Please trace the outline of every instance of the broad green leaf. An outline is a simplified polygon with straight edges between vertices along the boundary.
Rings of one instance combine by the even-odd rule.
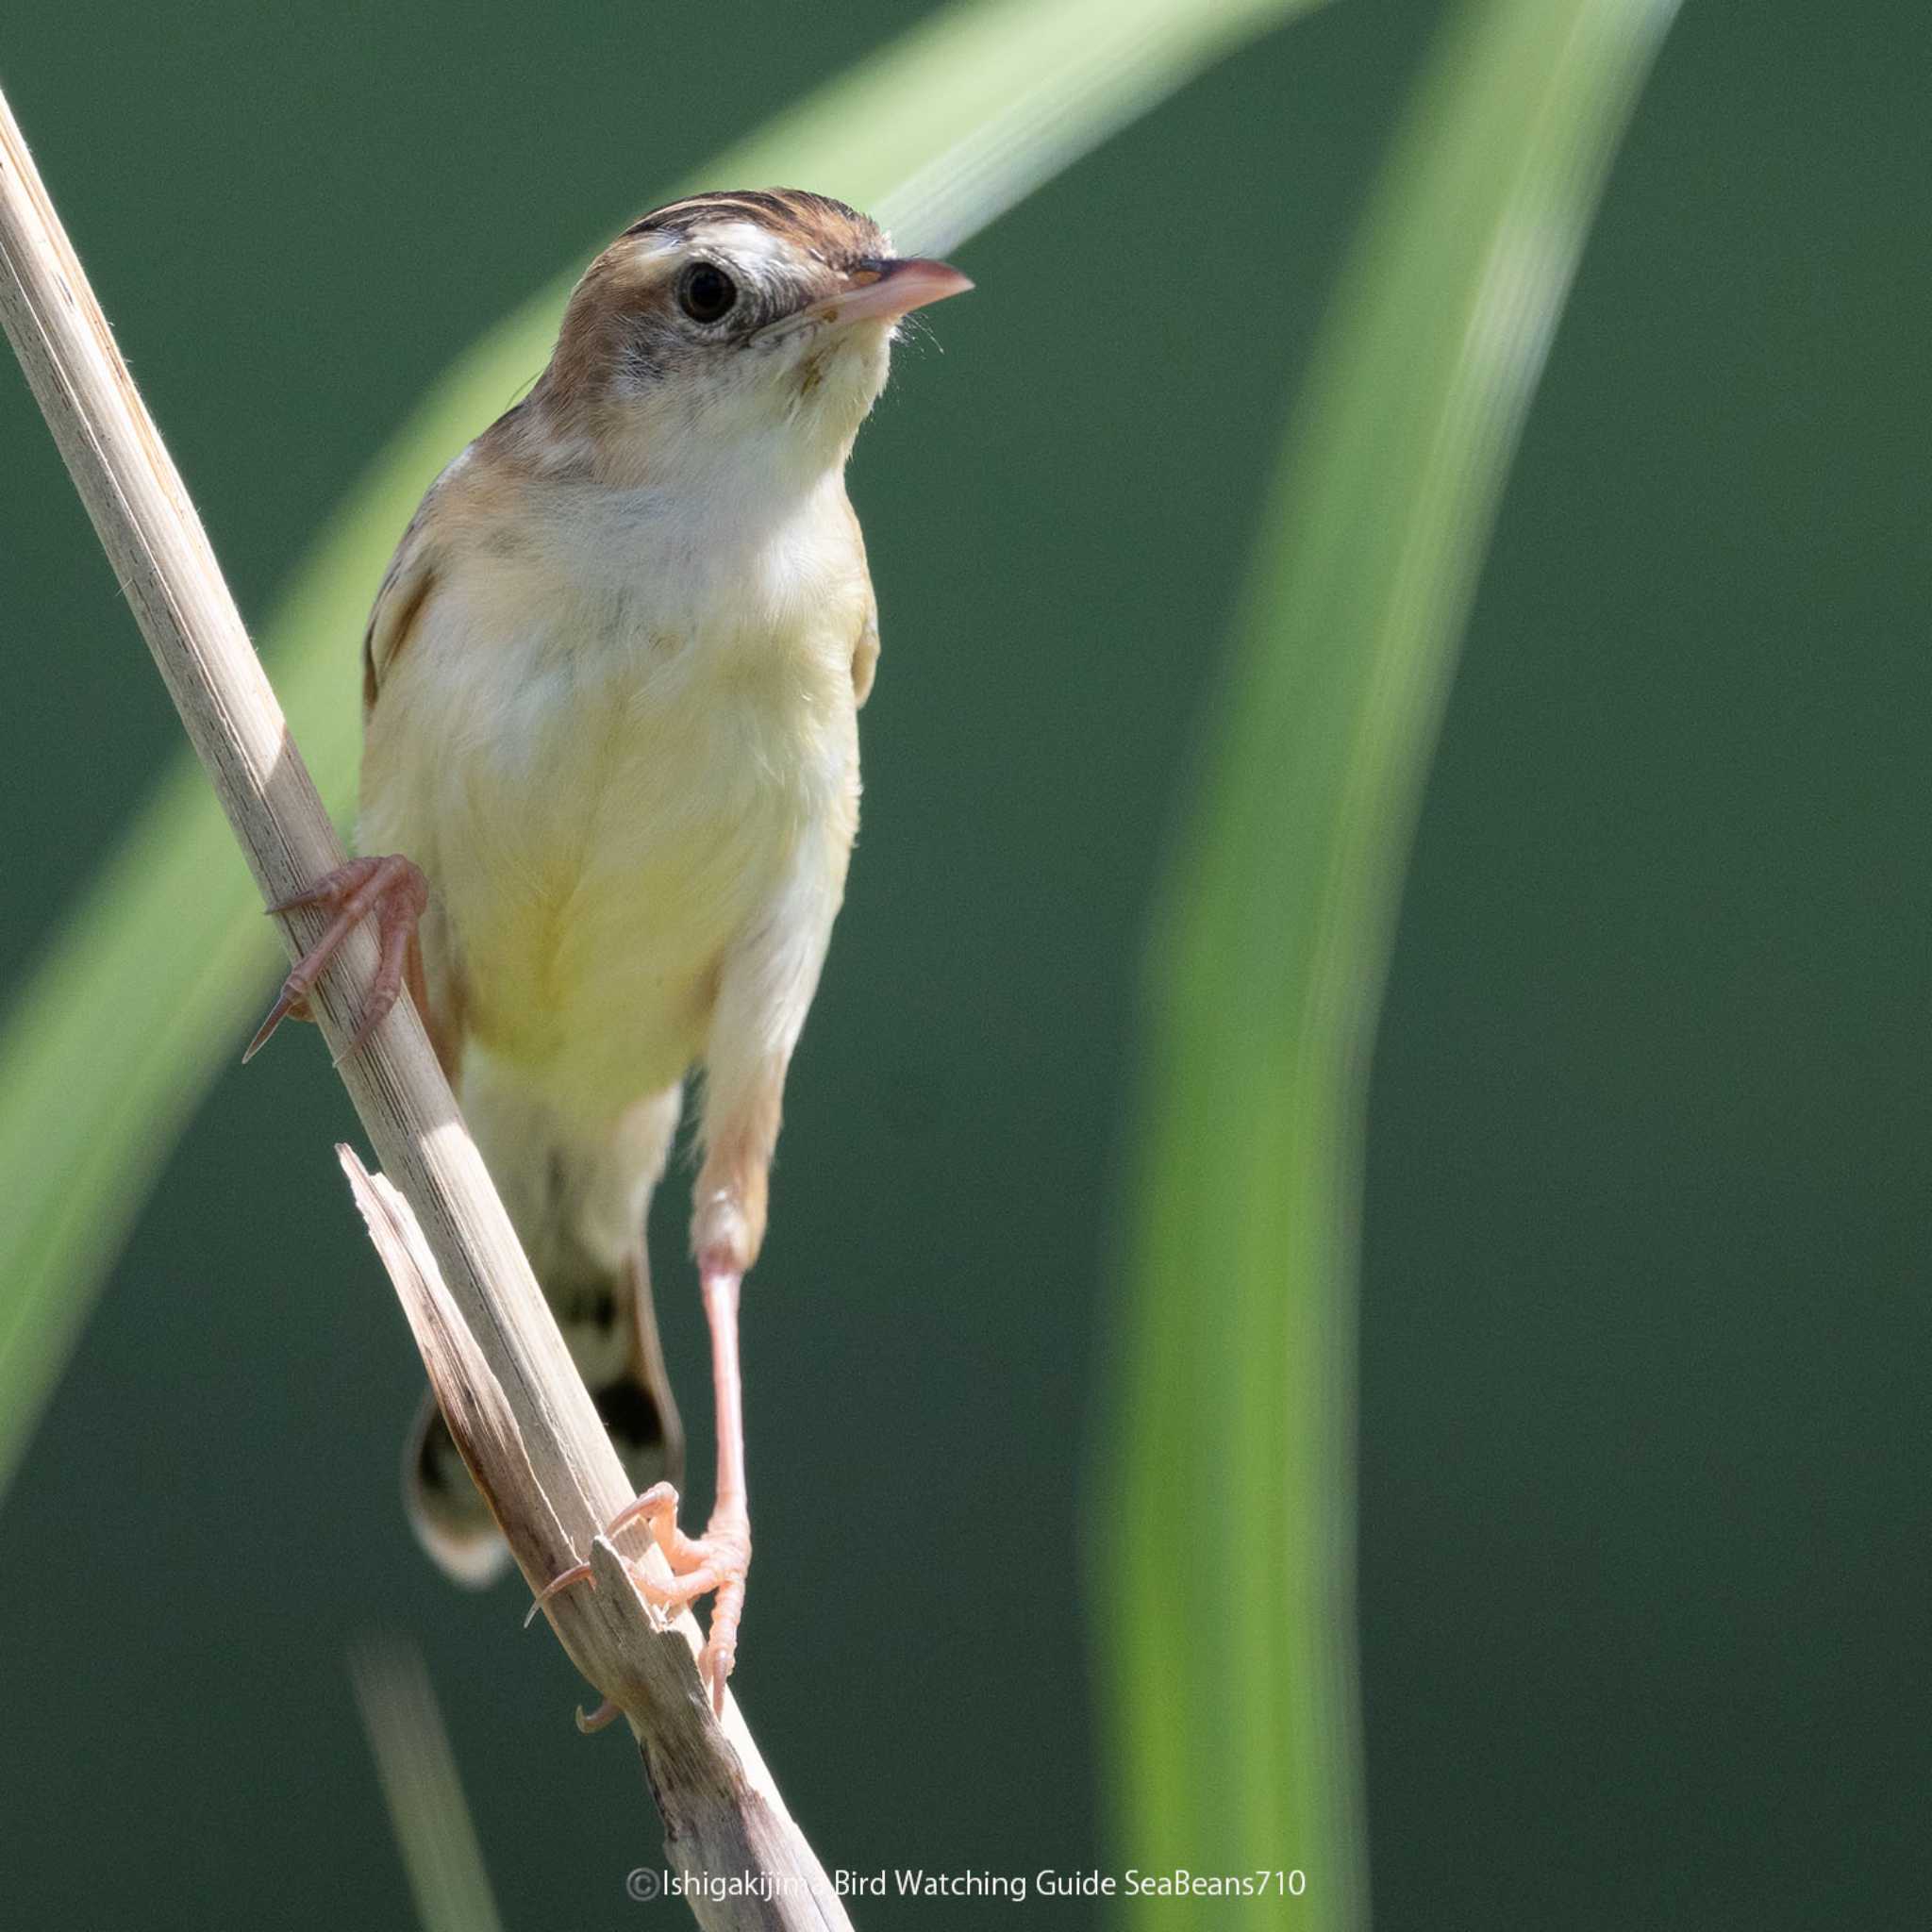
[[[0,1490],[2,1493],[105,1275],[172,1144],[261,1006],[278,963],[272,934],[208,787],[185,750],[45,955],[0,1027],[0,1172],[7,1175],[8,1212],[0,1228]],[[652,200],[702,187],[800,182],[877,212],[907,245],[948,251],[1220,56],[1317,0],[971,0],[942,12]],[[391,550],[429,480],[544,362],[569,283],[559,278],[481,341],[436,387],[335,517],[263,631],[261,649],[310,771],[339,818],[351,811],[359,732],[358,651],[366,611]],[[129,676],[142,673],[130,630]]]
[[[1119,1870],[1211,1874],[1302,1870],[1307,1894],[1257,1909],[1214,1898],[1135,1900],[1120,1915],[1135,1926],[1357,1925],[1367,1918],[1354,1634],[1356,1286],[1366,1076],[1404,865],[1442,701],[1507,469],[1618,137],[1674,0],[1481,0],[1459,8],[1427,72],[1332,305],[1264,519],[1196,800],[1155,924],[1126,1256],[1127,1325],[1108,1435],[1109,1543],[1097,1591]]]

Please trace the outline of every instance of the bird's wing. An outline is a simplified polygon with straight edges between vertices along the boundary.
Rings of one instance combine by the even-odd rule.
[[[441,487],[441,478],[425,496],[403,536],[377,593],[365,634],[362,656],[364,724],[375,706],[383,680],[418,624],[437,578],[436,547],[430,537],[429,511]]]
[[[854,648],[852,667],[854,691],[857,707],[863,708],[873,688],[880,648],[875,600],[868,595],[866,619]]]
[[[430,508],[444,482],[441,477],[426,494],[404,534],[379,589],[365,633],[362,656],[362,686],[365,743],[361,781],[365,819],[373,782],[380,777],[380,761],[372,756],[370,725],[381,686],[420,625],[437,581],[437,547],[431,537]],[[406,963],[406,981],[446,1076],[454,1083],[458,1077],[462,1047],[461,1003],[449,964],[450,950],[432,875],[430,905],[411,940]],[[404,854],[433,874],[433,855],[424,851]]]
[[[851,669],[856,706],[863,708],[873,689],[880,648],[876,600],[871,581],[862,530],[856,512],[848,498],[844,505],[864,589],[863,619],[853,647]]]

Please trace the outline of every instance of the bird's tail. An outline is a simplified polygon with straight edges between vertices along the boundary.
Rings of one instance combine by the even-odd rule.
[[[643,1237],[643,1214],[675,1124],[677,1095],[661,1096],[591,1148],[531,1130],[555,1124],[533,1120],[531,1108],[505,1107],[502,1094],[478,1093],[465,1077],[464,1108],[574,1357],[634,1485],[641,1491],[660,1480],[682,1481],[683,1434],[659,1345]],[[451,1578],[475,1588],[491,1583],[507,1566],[508,1552],[491,1510],[471,1477],[432,1396],[426,1394],[405,1450],[403,1483],[406,1511],[420,1541]]]

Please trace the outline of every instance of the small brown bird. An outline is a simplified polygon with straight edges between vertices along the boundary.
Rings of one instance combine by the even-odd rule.
[[[814,193],[762,191],[695,195],[646,215],[593,262],[571,297],[552,360],[532,390],[441,475],[406,531],[377,597],[364,646],[365,749],[358,842],[367,853],[294,901],[333,910],[332,928],[291,973],[251,1053],[302,1000],[356,920],[376,918],[383,959],[356,1043],[367,1039],[408,983],[546,1294],[641,1495],[623,1520],[646,1519],[676,1574],[671,1603],[716,1592],[703,1665],[718,1706],[733,1662],[750,1551],[738,1346],[740,1283],[759,1251],[786,1071],[818,982],[856,832],[859,788],[857,724],[879,655],[874,595],[842,475],[858,430],[882,388],[899,319],[972,284],[944,263],[895,257],[871,219]],[[712,1341],[718,1447],[715,1507],[701,1538],[675,1524],[682,1441],[654,1319],[642,1228],[691,1070],[702,1065],[701,1160],[691,1231]],[[481,1584],[503,1566],[501,1539],[432,1403],[425,1406],[406,1466],[407,1507],[424,1542],[451,1574]]]

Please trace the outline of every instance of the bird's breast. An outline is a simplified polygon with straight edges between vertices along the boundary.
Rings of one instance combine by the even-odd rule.
[[[735,572],[677,556],[677,532],[624,549],[592,524],[543,547],[541,532],[477,552],[434,599],[423,635],[396,665],[371,722],[371,758],[390,775],[365,797],[364,841],[422,855],[462,984],[465,1026],[481,1044],[579,1097],[615,1081],[624,1100],[676,1078],[702,1052],[722,958],[773,898],[800,847],[843,856],[857,817],[857,737],[849,659],[863,616],[863,576],[799,539],[743,556]],[[379,757],[382,731],[413,741],[407,756]]]

